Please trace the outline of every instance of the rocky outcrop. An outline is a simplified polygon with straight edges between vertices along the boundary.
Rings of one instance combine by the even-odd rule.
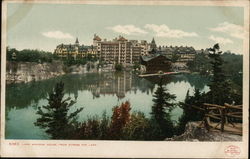
[[[68,66],[64,65],[62,61],[54,61],[51,63],[45,63],[25,62],[11,62],[7,61],[6,64],[6,82],[7,84],[14,83],[26,83],[32,81],[38,81],[47,79],[59,76],[67,73],[76,74],[91,73],[101,71],[103,70],[99,69],[98,68],[98,62],[88,62],[87,64],[83,65],[76,65]]]
[[[58,61],[54,61],[51,63],[45,63],[25,62],[8,62],[7,60],[6,67],[6,82],[9,83],[24,83],[32,81],[37,81],[47,79],[65,74],[64,69],[62,62]]]
[[[185,132],[181,135],[179,136],[175,136],[171,138],[167,138],[164,140],[169,141],[242,141],[242,136],[238,135],[231,134],[224,132],[223,133],[219,131],[208,131],[204,128],[198,127],[198,122],[190,122],[186,124]]]

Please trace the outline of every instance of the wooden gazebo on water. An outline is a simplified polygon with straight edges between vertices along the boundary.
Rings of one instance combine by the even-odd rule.
[[[204,127],[209,131],[218,130],[222,132],[225,132],[234,134],[238,135],[242,135],[242,105],[230,105],[226,103],[222,106],[222,105],[211,104],[205,103],[200,107],[192,105],[191,105],[193,108],[201,111],[205,114],[204,115],[203,119],[198,126],[200,127]]]

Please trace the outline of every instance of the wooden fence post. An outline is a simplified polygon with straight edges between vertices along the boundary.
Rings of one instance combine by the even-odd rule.
[[[221,111],[221,132],[224,132],[225,116],[225,109],[222,108]]]
[[[209,131],[209,122],[208,124],[209,120],[209,116],[207,116],[208,111],[206,106],[203,105],[204,109],[204,124],[205,128]]]

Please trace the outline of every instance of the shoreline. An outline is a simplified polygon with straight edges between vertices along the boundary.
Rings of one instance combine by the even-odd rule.
[[[99,63],[100,62],[89,62],[84,65],[80,65],[82,64],[68,66],[63,63],[64,62],[57,60],[55,60],[50,63],[46,62],[42,63],[32,62],[23,62],[7,61],[6,64],[6,85],[20,83],[26,83],[34,81],[40,81],[49,79],[67,74],[83,74],[92,73],[111,72],[115,72],[113,66],[109,65],[100,68],[98,67]],[[144,71],[134,70],[139,77],[145,77],[151,75]],[[174,72],[174,74],[182,74],[184,73],[193,74],[192,72],[188,71],[185,72],[181,71],[179,72]],[[123,70],[124,71],[133,71],[133,69],[128,67]]]
[[[54,61],[50,63],[46,63],[26,62],[19,62],[7,61],[6,64],[6,85],[10,84],[21,83],[26,83],[34,81],[39,81],[46,80],[52,78],[61,76],[67,74],[81,74],[99,72],[96,67],[95,63],[95,68],[91,68],[87,71],[86,65],[77,65],[67,66],[61,61]]]
[[[44,62],[46,63],[26,62],[21,62],[7,61],[6,64],[6,85],[13,84],[22,83],[26,83],[34,81],[40,81],[49,79],[62,76],[62,75],[71,74],[85,74],[92,73],[111,72],[115,72],[115,71],[112,67],[108,66],[100,68],[98,68],[98,62],[88,62],[87,64],[83,65],[73,65],[69,66],[65,65],[62,61],[53,61],[50,63]],[[87,68],[88,63],[94,67]],[[124,71],[128,71],[126,68]]]

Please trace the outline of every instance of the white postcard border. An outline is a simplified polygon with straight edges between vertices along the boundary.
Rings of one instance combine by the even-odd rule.
[[[32,157],[36,156],[43,157],[123,157],[134,158],[138,157],[151,158],[163,158],[167,157],[172,158],[176,157],[183,158],[191,157],[198,158],[225,158],[230,157],[225,154],[225,147],[232,145],[239,147],[241,154],[236,158],[247,158],[248,154],[248,135],[249,129],[248,125],[249,91],[249,38],[248,34],[244,40],[243,69],[243,93],[244,91],[243,98],[243,142],[194,142],[174,141],[176,142],[162,141],[158,142],[152,141],[110,141],[84,140],[5,140],[5,90],[6,56],[6,45],[7,37],[6,24],[7,3],[62,3],[69,4],[73,3],[78,4],[92,4],[115,5],[163,5],[208,6],[235,6],[244,7],[244,16],[245,23],[244,28],[249,34],[249,1],[166,1],[155,1],[151,0],[137,1],[124,0],[120,1],[97,1],[85,0],[81,1],[77,0],[73,1],[64,0],[60,1],[59,0],[49,1],[34,0],[30,1],[15,1],[10,0],[3,2],[2,26],[1,69],[1,156],[8,157]],[[62,144],[67,144],[66,146]]]

